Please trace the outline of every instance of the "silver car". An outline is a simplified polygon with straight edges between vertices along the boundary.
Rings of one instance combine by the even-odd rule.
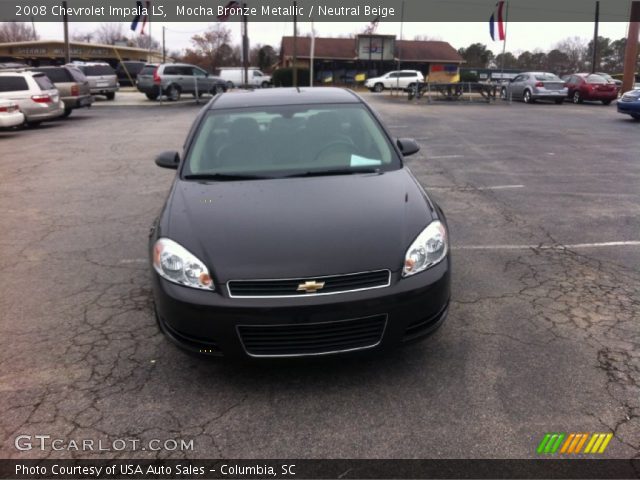
[[[166,95],[170,100],[175,101],[179,100],[182,93],[191,93],[195,96],[209,93],[213,95],[227,91],[227,85],[225,81],[196,66],[188,64],[175,63],[173,64],[148,64],[139,73],[137,79],[137,89],[146,95],[150,100],[154,100],[161,95]]]
[[[65,106],[61,99],[58,91],[48,77],[44,73],[24,71],[6,71],[0,73],[0,99],[12,100],[18,104],[27,124],[34,126],[39,124],[43,121],[52,120],[64,114]]]
[[[104,95],[107,100],[114,100],[116,92],[119,90],[119,85],[116,72],[109,64],[102,62],[95,62],[91,63],[74,63],[70,65],[81,70],[86,77],[89,83],[91,95]]]
[[[546,72],[524,72],[519,74],[507,84],[501,88],[501,97],[504,99],[515,99],[524,101],[526,103],[532,103],[538,100],[549,100],[553,101],[557,104],[562,104],[568,93],[567,87],[564,81],[555,74]]]

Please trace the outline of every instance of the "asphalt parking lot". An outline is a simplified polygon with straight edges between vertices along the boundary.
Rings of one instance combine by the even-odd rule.
[[[194,105],[169,105],[159,108],[101,106],[35,129],[0,133],[0,268],[0,405],[0,458],[114,457],[271,458],[524,458],[535,456],[535,449],[545,432],[614,432],[606,457],[630,457],[640,454],[640,200],[639,125],[609,106],[593,105],[407,103],[406,99],[365,94],[396,136],[416,137],[423,149],[407,163],[447,214],[453,246],[453,302],[448,320],[433,337],[384,356],[258,364],[238,364],[194,358],[177,349],[159,334],[153,315],[147,261],[147,234],[171,183],[173,172],[155,167],[152,157],[162,150],[179,150],[198,108]],[[13,439],[20,434],[69,439],[194,439],[193,451],[130,452],[16,451]]]

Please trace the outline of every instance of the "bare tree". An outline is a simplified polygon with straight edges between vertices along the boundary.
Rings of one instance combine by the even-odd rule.
[[[415,35],[413,38],[414,41],[442,41],[442,38],[438,36],[434,36],[421,34],[419,35]]]
[[[588,42],[587,42],[579,37],[569,37],[556,44],[555,49],[567,55],[568,60],[567,71],[575,72],[582,71],[585,67],[588,48]]]
[[[70,39],[73,41],[89,43],[91,43],[95,37],[95,32],[73,31],[70,35]]]
[[[197,63],[212,71],[218,67],[231,65],[235,62],[239,63],[239,58],[236,58],[236,50],[230,46],[231,40],[231,29],[219,23],[211,27],[201,35],[194,35],[191,40],[194,50],[188,50],[185,55],[191,58],[198,57],[202,60]]]
[[[108,45],[113,45],[117,42],[126,41],[126,37],[124,32],[123,23],[102,23],[95,32],[95,37],[97,42]]]
[[[160,43],[156,39],[151,37],[148,35],[137,35],[127,42],[130,46],[149,50],[149,49],[154,50],[160,50]]]
[[[0,22],[0,43],[38,40],[39,36],[33,27],[27,23],[23,22]]]

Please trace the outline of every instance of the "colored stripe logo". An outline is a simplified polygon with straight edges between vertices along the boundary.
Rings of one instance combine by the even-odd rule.
[[[603,454],[612,438],[612,433],[551,433],[545,434],[537,448],[537,453],[546,455],[559,453],[560,454]]]

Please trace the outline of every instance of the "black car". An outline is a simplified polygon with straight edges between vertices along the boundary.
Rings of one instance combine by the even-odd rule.
[[[185,142],[183,153],[165,152],[156,157],[156,165],[177,170],[168,198],[150,233],[150,255],[157,320],[164,334],[187,350],[215,356],[244,357],[283,357],[321,355],[389,348],[427,335],[441,325],[447,315],[450,295],[450,262],[446,218],[403,163],[403,157],[417,152],[420,148],[410,139],[393,140],[377,116],[355,92],[334,88],[288,89],[266,89],[215,96],[198,115]]]
[[[137,76],[146,64],[146,62],[138,61],[122,61],[117,65],[116,72],[117,76],[120,86],[135,86]]]

